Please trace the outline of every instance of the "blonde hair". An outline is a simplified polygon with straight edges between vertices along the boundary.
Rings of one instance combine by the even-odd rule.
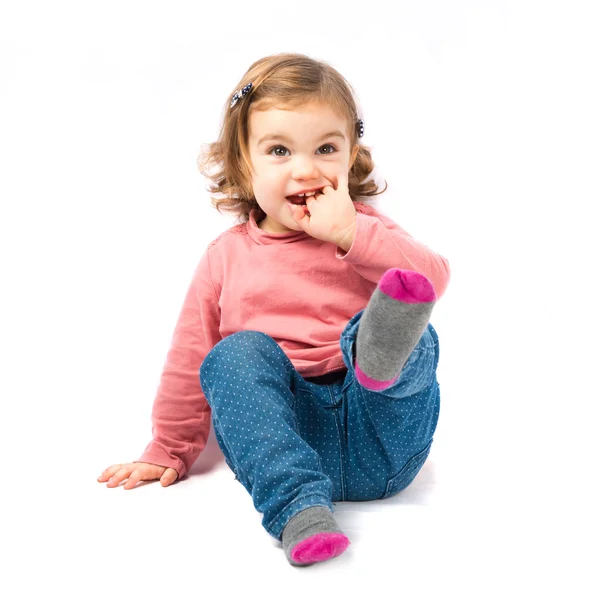
[[[267,110],[274,107],[296,108],[309,103],[326,104],[348,121],[350,133],[350,148],[359,145],[357,156],[348,174],[348,188],[353,201],[384,193],[387,187],[380,191],[376,182],[368,179],[375,167],[369,148],[359,143],[357,122],[359,117],[352,87],[341,74],[328,64],[298,53],[281,53],[260,59],[251,65],[229,97],[224,108],[224,116],[218,140],[208,145],[208,149],[198,157],[199,171],[213,183],[208,189],[211,194],[211,203],[220,212],[224,211],[237,214],[242,222],[248,221],[250,211],[255,208],[265,217],[255,199],[251,183],[251,163],[248,147],[248,120],[251,106],[256,110]],[[252,86],[250,94],[239,99],[234,106],[230,107],[231,98],[234,92],[243,88],[251,82]],[[211,173],[211,166],[217,169]]]

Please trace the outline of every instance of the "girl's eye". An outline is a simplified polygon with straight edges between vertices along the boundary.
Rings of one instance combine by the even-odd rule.
[[[329,144],[325,144],[325,145],[321,147],[321,149],[324,148],[328,147],[332,149],[331,151],[325,152],[325,154],[331,154],[336,151],[336,149],[333,145]]]
[[[271,154],[276,150],[282,150],[287,151],[287,149],[282,146],[275,146],[277,147],[273,147],[269,152],[269,154]],[[283,154],[275,154],[275,156],[286,156]]]
[[[289,152],[286,147],[280,146],[275,146],[269,150],[269,154],[280,157],[286,157],[285,152]],[[326,144],[320,147],[320,151],[324,148],[331,148],[327,151],[322,154],[331,154],[337,150],[332,144]],[[273,154],[273,151],[283,150],[284,153],[277,153]]]

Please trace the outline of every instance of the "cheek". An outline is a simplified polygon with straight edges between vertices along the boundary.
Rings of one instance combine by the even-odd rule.
[[[333,162],[333,161],[322,166],[321,173],[324,178],[331,182],[336,180],[341,170],[343,170],[343,161],[339,161]]]
[[[257,194],[266,195],[272,194],[274,192],[279,192],[284,184],[285,183],[280,176],[275,175],[271,173],[264,173],[256,176],[253,180],[253,188]]]

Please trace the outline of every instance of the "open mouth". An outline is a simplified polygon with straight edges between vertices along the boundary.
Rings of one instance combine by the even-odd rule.
[[[322,189],[318,189],[313,192],[310,192],[306,194],[300,195],[294,195],[286,197],[287,200],[296,205],[306,205],[306,196],[314,196],[318,193],[322,193]]]

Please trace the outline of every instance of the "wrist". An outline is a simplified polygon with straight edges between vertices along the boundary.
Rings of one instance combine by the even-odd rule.
[[[343,250],[344,252],[348,252],[352,245],[354,241],[356,229],[356,221],[352,225],[342,232],[336,241],[337,246]]]

